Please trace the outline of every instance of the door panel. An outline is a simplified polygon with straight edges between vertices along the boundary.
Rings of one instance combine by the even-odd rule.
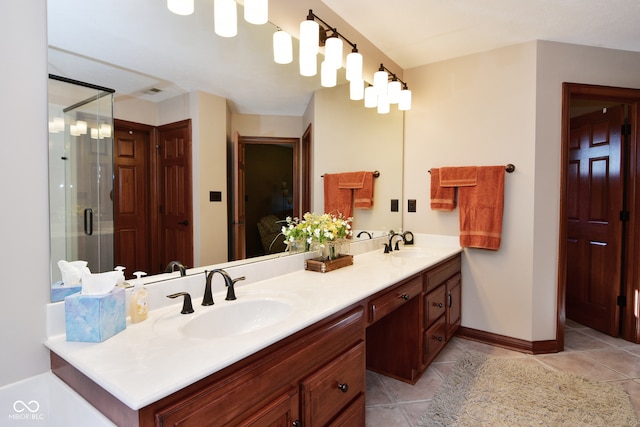
[[[127,278],[133,277],[133,271],[141,271],[150,272],[151,267],[148,246],[149,248],[148,199],[149,179],[148,170],[150,137],[148,132],[122,128],[116,123],[114,147],[114,240],[115,264],[125,266]]]
[[[569,151],[569,162],[567,170],[567,215],[568,219],[567,250],[567,317],[608,334],[617,336],[619,332],[619,307],[615,304],[621,286],[622,228],[619,213],[623,209],[622,156],[621,128],[624,120],[623,106],[618,106],[571,119]]]
[[[191,145],[191,124],[190,119],[175,123],[158,127],[158,168],[160,176],[159,183],[159,210],[160,236],[165,240],[159,242],[159,249],[160,259],[157,267],[160,272],[170,261],[177,260],[187,267],[193,267],[193,233],[192,188]]]

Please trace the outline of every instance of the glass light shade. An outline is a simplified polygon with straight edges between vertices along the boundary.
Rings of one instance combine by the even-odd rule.
[[[357,52],[352,52],[347,55],[346,60],[346,80],[351,81],[355,80],[357,81],[362,80],[363,66],[363,58],[361,54]]]
[[[403,89],[400,93],[400,97],[398,105],[398,109],[403,111],[410,110],[412,105],[412,95],[411,91],[407,89]]]
[[[87,132],[87,122],[85,121],[80,121],[80,120],[76,122],[76,127],[77,131],[81,134],[86,134]]]
[[[279,64],[287,64],[292,62],[293,58],[292,49],[292,36],[288,33],[281,30],[277,30],[273,35],[273,39],[274,61]]]
[[[325,42],[325,61],[330,66],[337,70],[342,67],[343,45],[343,41],[338,37],[328,37]]]
[[[167,6],[169,10],[175,14],[180,15],[189,15],[193,14],[194,10],[194,0],[167,0]]]
[[[389,103],[392,104],[396,104],[399,102],[401,89],[402,89],[401,84],[398,80],[393,80],[388,83],[387,92],[387,93],[389,97]]]
[[[383,70],[381,71],[376,71],[374,74],[374,83],[373,85],[378,95],[382,95],[387,93],[388,79],[388,75],[387,71]]]
[[[300,49],[299,63],[300,69],[300,74],[303,76],[315,76],[317,73],[317,53],[310,53],[306,51],[303,51],[302,46]]]
[[[98,128],[91,128],[90,131],[90,135],[92,139],[98,139],[99,137],[99,133]]]
[[[300,52],[302,56],[304,50],[307,55],[313,54],[317,54],[319,51],[319,24],[312,20],[306,20],[300,23]]]
[[[237,5],[235,0],[214,0],[214,30],[216,34],[222,37],[235,37],[237,34]]]
[[[321,64],[321,85],[324,87],[335,87],[337,82],[337,70],[333,66],[333,64],[329,63],[326,58]]]
[[[353,100],[362,100],[364,97],[364,81],[362,80],[355,80],[355,79],[350,81],[350,99]]]
[[[268,20],[268,0],[244,0],[244,20],[252,24],[260,25],[265,24]]]
[[[389,113],[390,110],[389,97],[386,93],[382,95],[378,95],[377,112],[380,114],[385,114]]]
[[[377,94],[374,86],[368,86],[364,91],[364,104],[366,108],[375,108],[377,105],[378,100],[377,98]]]
[[[70,125],[70,135],[75,136],[80,136],[81,134],[78,129],[77,126],[78,125]]]

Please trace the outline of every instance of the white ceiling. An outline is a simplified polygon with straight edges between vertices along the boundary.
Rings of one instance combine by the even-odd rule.
[[[201,90],[230,99],[232,111],[249,114],[301,115],[313,91],[319,87],[319,77],[300,78],[296,64],[278,65],[271,60],[271,35],[276,28],[272,25],[254,26],[243,23],[240,8],[238,37],[231,39],[217,37],[213,32],[212,0],[196,0],[196,13],[185,18],[168,12],[165,0],[115,0],[96,2],[81,0],[48,0],[49,18],[50,72],[56,74],[116,89],[116,96],[133,96],[156,101],[194,90]],[[322,0],[399,65],[404,69],[531,40],[546,40],[634,51],[640,51],[640,1],[636,0],[351,0]],[[164,90],[158,95],[144,95],[151,86]]]

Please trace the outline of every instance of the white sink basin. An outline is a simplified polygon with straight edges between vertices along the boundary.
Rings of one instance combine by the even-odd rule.
[[[238,299],[234,301],[222,301],[208,311],[195,316],[180,328],[180,332],[187,337],[203,339],[229,337],[256,331],[268,327],[285,319],[291,314],[293,307],[292,302],[276,299],[264,299],[242,300]]]
[[[391,255],[395,257],[406,258],[421,258],[433,256],[435,254],[434,251],[424,248],[407,248],[403,247],[402,249],[391,251]]]

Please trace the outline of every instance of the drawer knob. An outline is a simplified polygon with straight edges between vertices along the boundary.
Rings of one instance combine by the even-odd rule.
[[[292,426],[295,427],[301,427],[302,425],[300,421],[301,420],[296,420],[292,422]]]
[[[348,384],[344,383],[339,383],[338,385],[338,389],[343,392],[345,393],[348,392],[349,387]]]
[[[433,306],[435,306],[439,308],[443,308],[444,304],[443,306],[443,303],[433,303]]]
[[[436,341],[441,342],[443,341],[443,337],[439,336],[435,336],[432,338]]]
[[[409,295],[405,293],[405,294],[400,295],[400,299],[401,298],[406,301],[410,299],[410,295]]]

